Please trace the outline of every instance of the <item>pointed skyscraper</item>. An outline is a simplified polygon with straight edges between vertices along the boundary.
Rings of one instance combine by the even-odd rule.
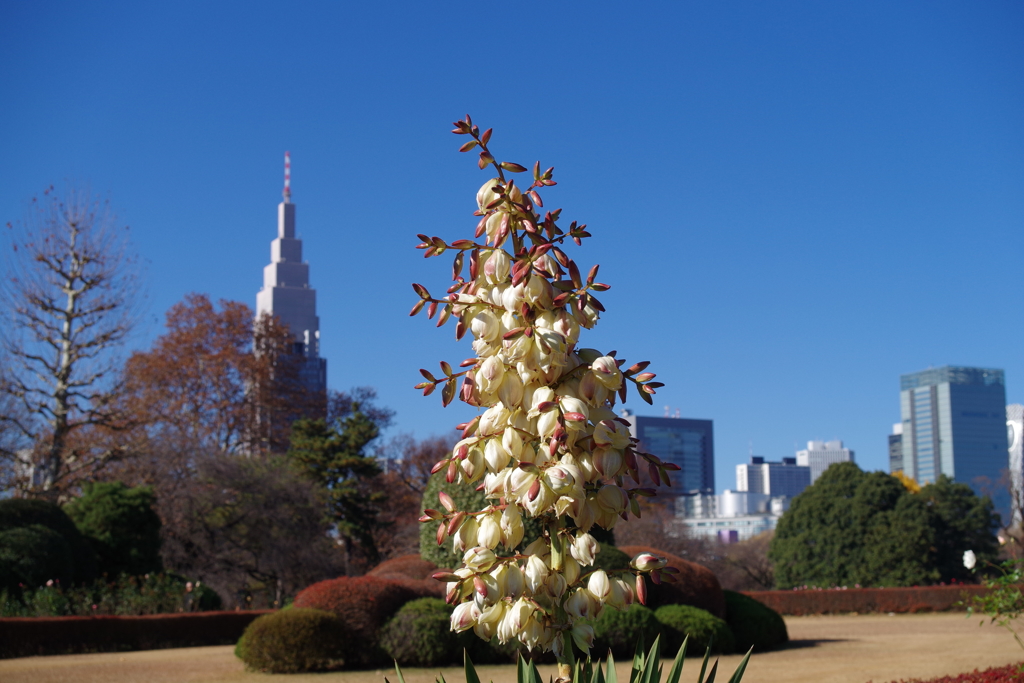
[[[285,152],[285,182],[283,192],[283,200],[278,206],[278,234],[271,244],[271,263],[264,268],[264,280],[262,289],[257,293],[257,316],[265,312],[274,315],[289,327],[294,339],[294,352],[304,357],[301,374],[303,384],[311,391],[322,393],[326,391],[326,359],[319,357],[319,319],[316,313],[316,291],[309,286],[309,265],[302,260],[302,241],[296,238],[295,227],[296,205],[291,202],[290,178],[290,154]]]

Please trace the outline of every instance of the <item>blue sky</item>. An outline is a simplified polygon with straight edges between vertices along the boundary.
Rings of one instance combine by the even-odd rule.
[[[1004,368],[1009,402],[1024,402],[1021,300],[1024,245],[1024,4],[994,2],[641,3],[579,2],[457,5],[436,3],[6,3],[0,32],[0,219],[20,220],[28,199],[51,183],[83,182],[110,199],[147,263],[147,319],[134,344],[145,347],[160,332],[165,310],[191,290],[254,304],[274,232],[284,150],[292,152],[294,201],[321,313],[322,345],[334,389],[371,384],[397,413],[396,429],[420,436],[446,432],[469,413],[414,392],[419,369],[470,355],[452,334],[405,314],[415,301],[412,280],[440,291],[449,270],[447,259],[422,260],[414,235],[423,232],[455,240],[472,232],[475,189],[486,179],[448,130],[465,113],[495,132],[492,147],[507,160],[555,166],[558,183],[544,201],[591,226],[594,237],[573,255],[581,264],[600,263],[608,313],[584,342],[634,360],[648,359],[666,385],[643,415],[670,411],[715,421],[718,489],[734,486],[734,468],[750,451],[778,459],[810,439],[843,439],[866,468],[886,468],[886,435],[899,417],[898,375],[949,363]]]

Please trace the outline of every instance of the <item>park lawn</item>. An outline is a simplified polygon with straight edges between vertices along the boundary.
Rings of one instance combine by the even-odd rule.
[[[1009,633],[996,626],[978,626],[978,618],[967,619],[963,613],[928,614],[807,616],[785,618],[792,642],[786,649],[753,655],[744,678],[745,683],[882,683],[903,678],[930,678],[1008,664],[1024,659],[1024,654]],[[0,681],[7,683],[207,683],[268,681],[272,678],[293,683],[382,683],[385,674],[395,683],[394,671],[366,671],[274,676],[245,672],[229,646],[134,652],[55,656],[0,660]],[[513,683],[516,675],[513,666],[483,666],[479,668],[482,681]],[[433,683],[437,670],[405,669],[406,683]],[[727,680],[742,657],[734,655],[721,658],[719,680]],[[695,680],[701,662],[692,658],[684,669],[683,681]],[[444,669],[445,678],[451,683],[464,680],[459,669]],[[620,663],[619,680],[628,680],[628,664]],[[545,681],[554,667],[541,667]]]

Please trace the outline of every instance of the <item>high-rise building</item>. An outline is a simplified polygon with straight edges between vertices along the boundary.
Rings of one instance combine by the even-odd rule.
[[[282,202],[278,206],[278,219],[277,236],[271,243],[271,263],[265,267],[263,287],[257,294],[257,314],[270,313],[288,326],[294,338],[294,352],[304,358],[300,370],[302,383],[311,391],[321,393],[326,391],[326,359],[319,356],[319,319],[316,313],[316,290],[309,286],[309,264],[302,259],[302,241],[295,236],[296,205],[291,202],[290,177],[290,154],[285,152],[285,183]]]
[[[812,485],[830,465],[842,462],[855,462],[855,455],[853,450],[844,447],[841,439],[831,441],[808,441],[807,449],[796,452],[796,460],[798,465],[810,467],[810,481]]]
[[[761,456],[750,456],[750,463],[737,465],[736,491],[765,494],[772,497],[780,496],[795,497],[810,485],[810,467],[798,465],[795,458],[785,458],[777,462],[767,461]]]
[[[888,445],[890,473],[894,474],[903,471],[902,431],[903,423],[897,423],[893,425],[893,430],[888,439]]]
[[[923,485],[935,481],[942,474],[969,485],[978,493],[991,496],[996,507],[1007,519],[1009,500],[1004,479],[1009,465],[1008,457],[1004,374],[1002,370],[965,367],[946,366],[900,376],[903,472]]]
[[[1008,450],[1008,460],[1012,517],[1012,521],[1019,526],[1024,522],[1024,515],[1021,510],[1024,506],[1024,404],[1011,404],[1006,407]]]
[[[638,439],[642,450],[657,456],[666,462],[674,463],[680,467],[680,471],[671,472],[672,488],[658,493],[669,498],[697,493],[715,494],[713,429],[711,420],[638,416],[625,409],[621,417],[629,422],[631,436]]]

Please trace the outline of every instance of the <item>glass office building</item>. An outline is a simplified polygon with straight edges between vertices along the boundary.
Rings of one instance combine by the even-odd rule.
[[[933,482],[942,474],[969,485],[978,493],[991,496],[1006,521],[1009,509],[1006,482],[1008,459],[1004,375],[1003,370],[946,366],[901,376],[902,471],[922,484]]]
[[[713,429],[711,420],[639,416],[623,410],[622,418],[629,422],[631,435],[640,441],[641,450],[655,455],[663,460],[680,466],[680,471],[670,473],[673,488],[659,490],[659,496],[672,497],[695,493],[715,494]]]

